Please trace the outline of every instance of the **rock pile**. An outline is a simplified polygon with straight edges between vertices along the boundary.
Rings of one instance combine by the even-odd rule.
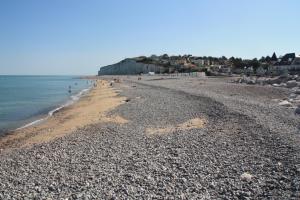
[[[278,105],[282,106],[295,108],[295,114],[300,114],[300,107],[299,109],[300,103],[300,76],[296,75],[287,75],[285,76],[279,76],[274,78],[262,77],[248,77],[244,76],[240,78],[235,82],[240,83],[245,83],[251,85],[257,84],[264,85],[270,85],[275,87],[279,87],[288,88],[290,91],[290,95],[285,99],[278,103]]]
[[[237,80],[237,83],[241,83],[252,84],[257,84],[257,78],[244,76],[242,77]]]
[[[267,85],[271,85],[277,87],[285,87],[289,88],[298,87],[300,86],[300,77],[297,75],[288,75],[286,76],[279,76],[274,78],[268,77],[250,77],[244,76],[240,78],[236,81],[237,83],[256,84]]]

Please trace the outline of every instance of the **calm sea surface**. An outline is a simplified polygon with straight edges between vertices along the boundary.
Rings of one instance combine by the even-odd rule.
[[[9,130],[13,130],[40,118],[41,117],[46,115],[53,110],[77,99],[84,89],[90,88],[91,82],[77,77],[69,76],[0,76],[0,134]],[[69,91],[69,86],[71,89],[71,94]]]

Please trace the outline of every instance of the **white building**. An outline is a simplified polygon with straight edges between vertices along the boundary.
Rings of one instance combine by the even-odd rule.
[[[197,65],[205,65],[205,60],[201,59],[197,59],[192,61]]]

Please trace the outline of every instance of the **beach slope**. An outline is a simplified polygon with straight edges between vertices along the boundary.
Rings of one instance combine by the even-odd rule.
[[[137,76],[124,76],[119,83],[113,83],[112,89],[108,84],[93,91],[89,95],[97,94],[95,105],[88,95],[81,103],[82,108],[91,104],[92,114],[88,115],[84,110],[74,110],[70,117],[82,115],[82,119],[75,118],[71,126],[77,126],[81,121],[90,123],[60,137],[50,135],[51,140],[39,143],[41,136],[35,137],[24,144],[38,143],[0,154],[0,199],[20,199],[25,198],[48,199],[299,199],[300,168],[299,161],[299,119],[294,115],[292,110],[278,106],[272,99],[284,98],[284,90],[270,87],[252,86],[231,83],[225,78],[204,78],[143,76],[141,81]],[[102,119],[101,106],[110,107]],[[117,77],[102,77],[109,82]],[[64,124],[63,119],[55,125]],[[57,130],[65,130],[59,126]]]
[[[83,96],[80,100],[69,106],[63,108],[54,113],[52,116],[48,117],[39,124],[15,130],[0,140],[0,148],[4,149],[9,148],[13,148],[31,145],[49,141],[59,137],[61,137],[71,133],[75,130],[84,126],[105,121],[115,121],[119,123],[125,123],[126,121],[118,116],[108,117],[107,118],[106,113],[124,102],[124,98],[119,96],[117,92],[111,87],[110,87],[108,82],[103,80],[98,80],[90,92]]]

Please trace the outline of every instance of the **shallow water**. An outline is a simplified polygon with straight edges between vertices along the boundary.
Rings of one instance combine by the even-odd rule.
[[[72,101],[78,99],[77,95],[83,90],[90,87],[91,81],[77,78],[79,77],[69,76],[0,76],[0,133],[15,129],[33,121],[46,114],[51,113],[51,111]],[[69,87],[71,88],[71,92],[69,92]]]

